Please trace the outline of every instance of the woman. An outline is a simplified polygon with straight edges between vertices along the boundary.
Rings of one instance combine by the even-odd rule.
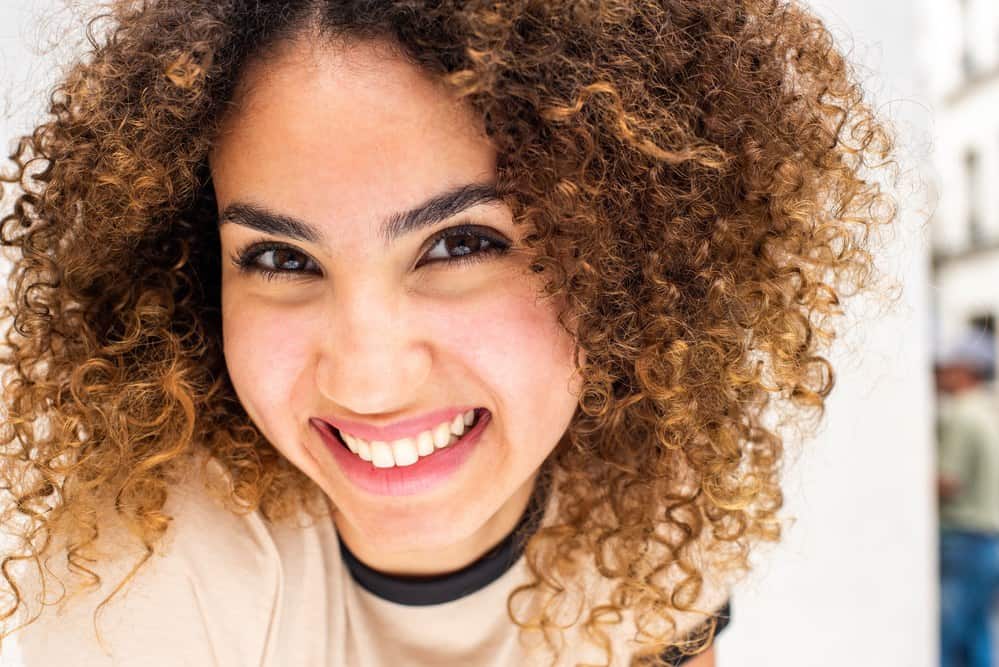
[[[423,2],[416,0],[206,0],[119,2],[52,97],[51,118],[22,140],[6,182],[25,187],[3,228],[3,242],[18,249],[11,279],[3,466],[7,533],[24,536],[5,562],[7,635],[20,642],[27,663],[113,664],[327,665],[714,664],[713,638],[730,619],[730,592],[754,542],[779,540],[781,436],[765,419],[768,407],[820,412],[833,375],[821,353],[843,290],[855,290],[870,277],[867,231],[892,218],[890,203],[866,171],[889,156],[890,143],[821,23],[796,4],[754,0]]]

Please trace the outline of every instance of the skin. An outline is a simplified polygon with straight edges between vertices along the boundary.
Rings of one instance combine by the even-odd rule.
[[[223,332],[226,363],[240,401],[268,441],[323,489],[335,510],[333,517],[340,538],[358,558],[374,569],[394,575],[436,575],[452,572],[474,561],[508,535],[526,508],[538,469],[568,427],[578,403],[579,379],[572,367],[573,341],[556,325],[556,303],[536,297],[542,281],[518,243],[527,230],[515,225],[506,205],[481,204],[435,226],[401,237],[387,247],[378,232],[381,221],[455,185],[495,180],[496,154],[471,111],[452,100],[423,72],[373,41],[334,50],[300,38],[266,60],[251,62],[241,75],[234,106],[209,158],[220,214],[232,201],[248,202],[303,221],[321,231],[324,241],[306,242],[260,232],[239,224],[221,223]],[[486,407],[493,416],[473,457],[447,482],[426,493],[398,498],[369,494],[346,479],[309,419],[329,415],[381,425],[449,406]],[[461,254],[434,240],[440,231],[468,221],[512,243],[511,251],[473,264],[448,266],[445,259]],[[282,241],[300,269],[272,280],[238,270],[229,257],[257,241]],[[288,260],[271,251],[256,261],[271,266]]]
[[[715,667],[716,663],[715,656],[715,648],[712,647],[695,658],[686,663],[686,667]]]

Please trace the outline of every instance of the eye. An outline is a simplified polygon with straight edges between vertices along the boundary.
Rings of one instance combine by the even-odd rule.
[[[468,225],[458,225],[441,232],[433,239],[427,252],[415,268],[427,265],[439,264],[446,268],[478,262],[508,252],[511,244],[497,234],[486,233],[484,229]],[[253,244],[239,251],[231,257],[231,261],[241,272],[258,274],[266,279],[303,277],[309,275],[322,275],[316,262],[303,252],[285,244],[269,242]]]
[[[313,273],[317,274],[321,273],[313,260],[302,252],[284,244],[272,243],[258,243],[242,249],[231,258],[232,263],[242,272],[249,273],[257,273],[269,280],[276,278],[294,277],[299,274]],[[301,267],[311,266],[313,271],[303,271]]]
[[[443,263],[449,267],[481,261],[495,255],[502,255],[509,250],[510,245],[507,241],[468,225],[459,225],[445,230],[432,240],[430,249],[424,257],[429,257],[432,261],[421,261],[416,268],[427,264]],[[444,257],[433,258],[434,251],[444,252]],[[457,257],[451,254],[457,252]]]

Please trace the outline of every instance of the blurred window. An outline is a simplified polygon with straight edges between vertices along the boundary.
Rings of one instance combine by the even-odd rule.
[[[962,45],[961,50],[961,62],[963,73],[966,78],[970,78],[975,72],[975,60],[972,51],[972,33],[971,28],[972,24],[971,9],[969,0],[960,0]]]
[[[985,332],[993,336],[995,335],[995,315],[992,313],[987,313],[983,314],[977,314],[969,318],[969,324],[972,329]]]
[[[974,149],[967,149],[964,160],[966,189],[968,237],[969,244],[973,245],[982,242],[982,220],[980,186],[981,161],[978,152]]]

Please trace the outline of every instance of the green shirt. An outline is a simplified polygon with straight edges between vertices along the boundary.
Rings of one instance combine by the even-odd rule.
[[[981,532],[999,533],[999,419],[996,400],[984,390],[974,389],[953,396],[943,397],[940,402],[937,423],[938,469],[943,476],[955,478],[960,482],[960,488],[954,496],[940,502],[940,527],[946,529],[967,530]]]

